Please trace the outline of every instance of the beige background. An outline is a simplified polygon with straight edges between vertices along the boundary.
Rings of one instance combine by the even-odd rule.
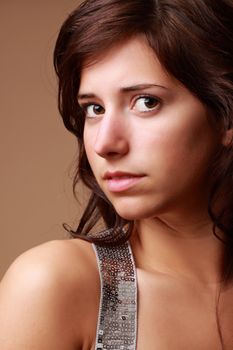
[[[56,97],[57,87],[52,65],[52,53],[59,28],[66,16],[80,2],[76,0],[0,0],[0,122],[0,142],[1,170],[0,193],[0,278],[11,262],[22,252],[29,248],[48,240],[65,238],[66,234],[61,226],[63,222],[73,223],[79,209],[72,196],[71,189],[70,169],[76,153],[76,145],[75,138],[66,131],[58,114]]]

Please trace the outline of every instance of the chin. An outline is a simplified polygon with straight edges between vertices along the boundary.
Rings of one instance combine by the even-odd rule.
[[[154,207],[152,208],[146,207],[141,204],[140,206],[131,205],[127,204],[129,205],[119,206],[121,205],[114,206],[115,209],[118,215],[122,217],[123,219],[132,221],[136,220],[140,220],[154,217],[158,215],[161,210],[157,210],[159,209]]]
[[[127,220],[133,221],[136,220],[150,219],[166,213],[173,209],[174,209],[175,202],[174,198],[170,196],[166,196],[163,194],[157,194],[155,195],[129,196],[114,198],[109,198],[116,211],[118,215]]]

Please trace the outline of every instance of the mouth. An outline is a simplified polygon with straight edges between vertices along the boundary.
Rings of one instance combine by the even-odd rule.
[[[107,186],[109,191],[114,192],[120,192],[125,191],[133,187],[140,182],[145,175],[143,174],[136,174],[125,172],[119,171],[115,171],[117,172],[106,172],[104,175],[103,179],[107,181]]]

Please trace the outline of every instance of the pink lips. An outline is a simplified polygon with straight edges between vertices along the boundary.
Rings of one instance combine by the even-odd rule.
[[[107,180],[108,190],[112,192],[120,192],[125,191],[131,188],[141,181],[141,179],[146,175],[141,175],[118,171],[116,172],[106,172],[103,179]]]

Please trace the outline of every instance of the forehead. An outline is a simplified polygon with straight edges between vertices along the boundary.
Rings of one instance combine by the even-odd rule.
[[[166,71],[160,63],[155,53],[149,45],[144,36],[137,36],[124,42],[118,44],[113,47],[92,64],[85,66],[84,67],[81,73],[80,89],[81,93],[87,89],[91,89],[103,84],[108,83],[123,87],[129,85],[134,85],[141,84],[142,82],[154,84],[155,83],[168,86],[174,84],[175,80]]]

